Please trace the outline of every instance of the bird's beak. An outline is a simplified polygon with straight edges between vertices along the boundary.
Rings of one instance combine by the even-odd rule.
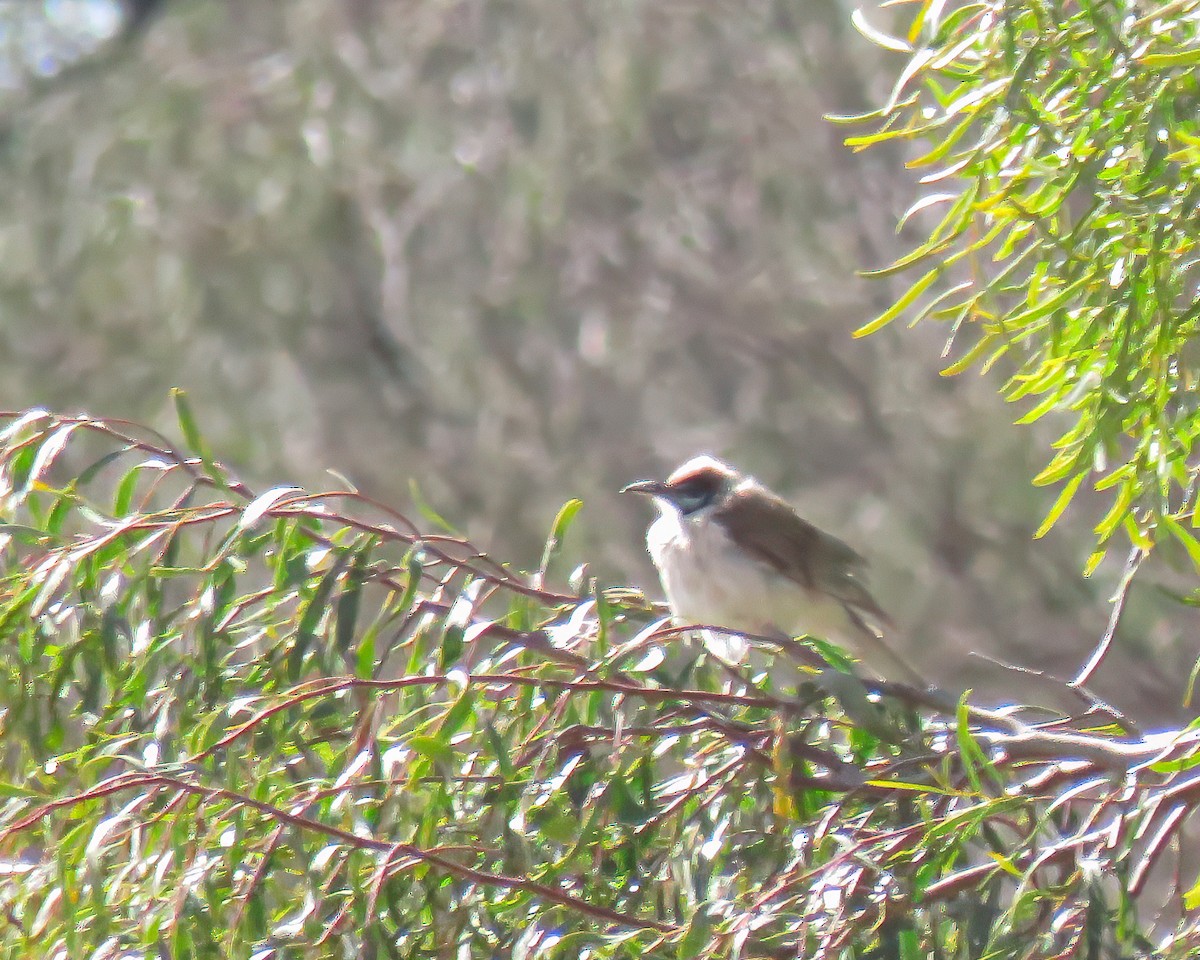
[[[667,486],[664,482],[655,480],[643,480],[628,485],[620,490],[621,493],[634,493],[652,496],[661,495],[666,492]]]

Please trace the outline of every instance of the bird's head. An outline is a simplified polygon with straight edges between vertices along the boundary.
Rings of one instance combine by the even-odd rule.
[[[623,488],[622,493],[635,493],[652,496],[661,504],[670,505],[686,516],[720,503],[738,484],[743,478],[732,467],[710,456],[705,455],[693,458],[676,469],[665,481],[651,480],[638,481]]]

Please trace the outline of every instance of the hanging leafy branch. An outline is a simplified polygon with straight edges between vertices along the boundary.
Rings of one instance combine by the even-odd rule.
[[[1070,422],[1036,484],[1059,484],[1061,491],[1038,534],[1047,532],[1085,482],[1111,496],[1111,507],[1096,526],[1097,548],[1087,564],[1088,573],[1100,563],[1114,534],[1121,530],[1135,548],[1145,552],[1163,534],[1180,542],[1200,568],[1195,509],[1200,429],[1198,324],[1200,313],[1200,1],[1183,0],[1161,4],[1050,0],[942,3],[916,0],[905,37],[886,36],[857,15],[858,26],[875,42],[910,55],[884,108],[855,122],[872,121],[876,131],[847,139],[856,150],[889,141],[910,142],[925,191],[902,222],[922,222],[937,210],[941,215],[921,244],[875,276],[918,270],[921,275],[892,307],[858,332],[868,334],[902,315],[947,323],[947,375],[975,366],[986,372],[1002,356],[1015,356],[1016,369],[1004,386],[1007,399],[1031,403],[1018,422],[1026,423],[1051,414]]]
[[[1024,707],[998,712],[893,683],[871,690],[812,656],[795,691],[719,670],[628,590],[539,587],[456,536],[431,532],[356,491],[251,490],[214,458],[181,397],[177,399],[187,451],[135,424],[37,412],[0,414],[0,637],[8,654],[0,678],[4,747],[0,762],[0,956],[332,957],[345,955],[558,957],[1035,956],[1141,952],[1164,923],[1174,931],[1166,958],[1200,947],[1196,915],[1140,916],[1139,897],[1160,903],[1165,882],[1190,906],[1200,898],[1190,879],[1171,876],[1179,830],[1200,799],[1200,743],[1190,732],[1149,737],[1077,686],[1078,718]],[[538,578],[551,583],[574,505],[556,521]]]

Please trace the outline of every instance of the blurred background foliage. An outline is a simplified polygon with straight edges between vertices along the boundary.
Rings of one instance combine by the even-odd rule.
[[[568,496],[586,501],[567,547],[605,580],[654,582],[640,541],[647,516],[614,494],[620,485],[708,449],[749,469],[873,559],[873,580],[917,660],[937,679],[1003,691],[1013,680],[967,655],[974,650],[1070,675],[1101,632],[1119,565],[1080,577],[1102,508],[1083,498],[1044,542],[1030,541],[1055,495],[1029,486],[1058,423],[1039,433],[1015,429],[992,381],[939,376],[944,330],[890,328],[857,344],[848,335],[905,291],[904,280],[860,281],[854,271],[892,263],[920,234],[895,235],[894,223],[919,192],[900,146],[851,155],[821,115],[862,113],[885,101],[904,59],[871,46],[850,25],[851,4],[827,0],[753,0],[737,3],[294,0],[248,4],[201,0],[125,5],[78,1],[0,4],[6,55],[0,105],[0,401],[172,423],[169,387],[187,387],[213,448],[255,480],[326,485],[330,467],[387,503],[410,504],[410,478],[433,508],[498,555],[534,567],[548,523]],[[1163,598],[1153,570],[1131,596],[1117,651],[1094,685],[1101,694],[1148,721],[1174,717],[1191,656],[1177,641],[1196,622]]]

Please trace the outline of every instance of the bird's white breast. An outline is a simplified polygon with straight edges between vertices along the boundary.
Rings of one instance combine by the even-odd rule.
[[[702,511],[686,516],[666,505],[646,535],[649,551],[658,570],[673,614],[682,622],[713,625],[751,633],[768,634],[781,631],[791,636],[812,635],[841,642],[850,627],[845,610],[835,599],[819,596],[742,551],[726,533],[723,527]]]

